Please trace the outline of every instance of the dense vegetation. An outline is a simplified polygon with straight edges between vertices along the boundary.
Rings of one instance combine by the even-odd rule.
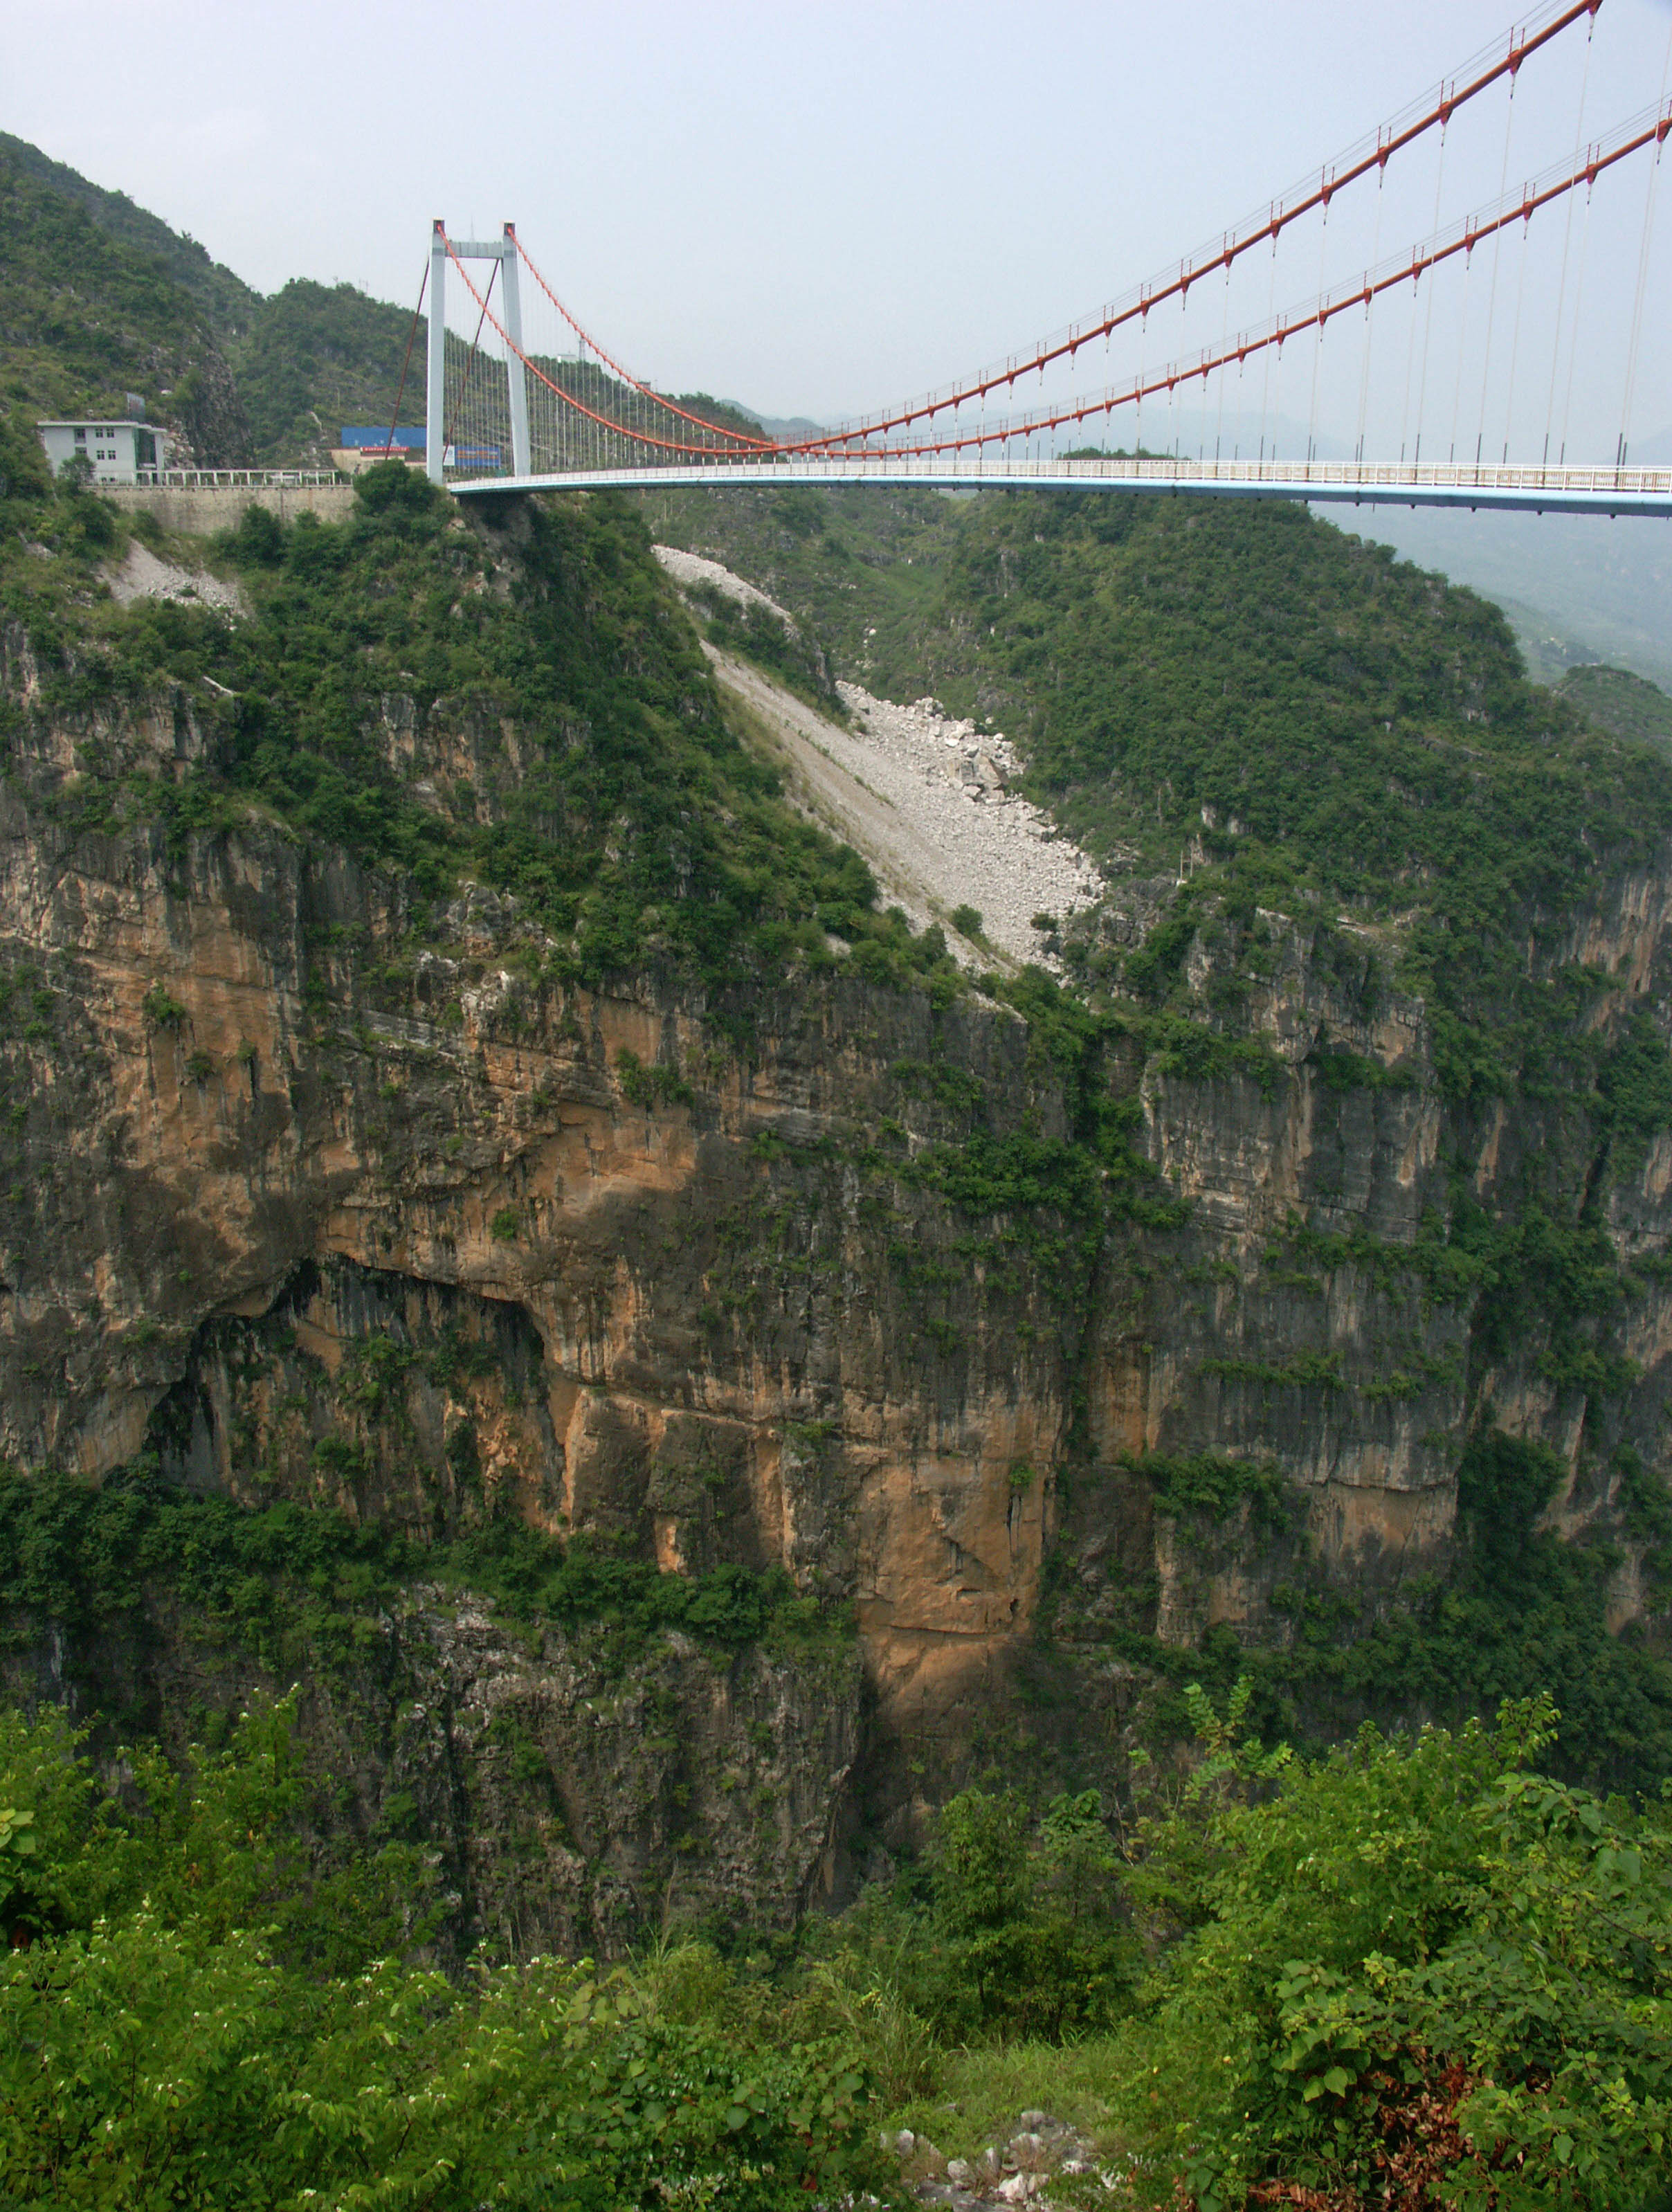
[[[424,1941],[409,1911],[410,1853],[386,1852],[344,1881],[321,1885],[296,1834],[301,1792],[289,1752],[289,1714],[282,1709],[247,1718],[225,1753],[201,1755],[186,1782],[142,1750],[120,1792],[102,1787],[62,1719],[0,1717],[0,1906],[10,1946],[0,1977],[0,2188],[13,2204],[132,2208],[407,2205],[471,2209],[484,2202],[612,2212],[620,2206],[722,2203],[763,2212],[868,2174],[862,2077],[827,2039],[789,2047],[667,2017],[629,1981],[548,1959],[482,1969],[460,1984],[401,1958]]]
[[[255,455],[264,463],[304,458],[325,466],[344,424],[391,422],[411,329],[411,310],[374,301],[349,284],[327,287],[309,280],[295,280],[258,304],[232,356],[240,391],[251,420]],[[423,405],[422,374],[410,371],[400,419],[410,422]],[[421,329],[411,355],[421,372],[425,339]]]
[[[94,221],[82,202],[44,182],[19,142],[0,137],[0,216],[9,243],[0,266],[0,331],[5,337],[3,398],[21,420],[100,411],[122,416],[128,391],[142,395],[156,420],[192,414],[192,381],[219,351],[204,304],[161,258]]]
[[[0,2173],[14,2202],[70,2206],[366,2206],[784,2207],[857,2185],[893,2195],[871,2130],[886,2108],[967,2150],[1016,2069],[1006,2037],[1124,2172],[1128,2201],[1219,2209],[1280,2202],[1356,2212],[1388,2202],[1517,2212],[1558,2203],[1622,2212],[1659,2206],[1672,2112],[1672,1833],[1664,1811],[1600,1802],[1526,1770],[1554,1720],[1547,1704],[1505,1709],[1499,1728],[1358,1742],[1312,1766],[1243,1738],[1244,1692],[1221,1712],[1195,1692],[1204,1759],[1183,1791],[1156,1783],[1142,1819],[1117,1843],[1094,1799],[1058,1800],[1036,1819],[1015,1796],[972,1789],[947,1806],[918,1887],[880,1889],[766,1972],[675,1938],[608,1977],[582,1961],[483,1962],[460,1983],[424,1968],[422,1870],[398,1847],[323,1879],[308,1845],[287,1708],[256,1711],[180,1777],[140,1747],[104,1782],[60,1715],[0,1721]]]
[[[243,818],[254,799],[308,836],[350,848],[362,862],[401,871],[425,907],[466,872],[518,896],[530,918],[559,941],[554,972],[588,979],[660,954],[715,980],[836,964],[829,933],[870,945],[884,972],[945,966],[944,949],[874,912],[875,887],[863,863],[781,803],[775,775],[731,732],[702,656],[635,517],[610,501],[573,501],[533,510],[514,543],[465,517],[398,462],[361,477],[355,518],[337,526],[304,519],[289,532],[252,507],[222,550],[252,611],[236,623],[210,609],[152,601],[88,606],[100,563],[121,552],[121,528],[109,507],[67,486],[54,495],[28,442],[12,434],[0,605],[27,625],[45,671],[42,706],[69,711],[137,702],[164,680],[188,684],[215,738],[211,757],[179,787],[143,777],[90,779],[76,800],[76,825],[87,830],[155,813],[180,832]],[[392,692],[458,718],[514,718],[531,755],[520,774],[429,797],[397,773],[377,732],[382,700]]]
[[[1261,1725],[1320,1745],[1350,1735],[1364,1719],[1423,1715],[1456,1723],[1553,1686],[1565,1714],[1560,1738],[1541,1753],[1564,1778],[1602,1788],[1654,1789],[1672,1776],[1672,1662],[1639,1626],[1616,1634],[1609,1625],[1609,1584],[1622,1556],[1615,1544],[1561,1539],[1539,1521],[1566,1474],[1553,1451],[1487,1424],[1469,1439],[1459,1467],[1458,1545],[1448,1572],[1420,1577],[1395,1607],[1368,1616],[1350,1594],[1304,1569],[1274,1591],[1274,1610],[1289,1626],[1288,1638],[1252,1654],[1231,1633],[1211,1634],[1200,1652],[1155,1650],[1132,1638],[1124,1648],[1176,1682],[1195,1672],[1220,1690],[1245,1676]],[[1237,1501],[1229,1492],[1233,1480],[1269,1529],[1286,1528],[1292,1497],[1243,1462],[1146,1462],[1160,1507],[1187,1537],[1225,1519]],[[1646,1554],[1651,1604],[1662,1601],[1672,1578],[1672,1503],[1628,1446],[1619,1454],[1625,1534]]]
[[[736,598],[708,583],[684,586],[682,594],[697,616],[711,644],[744,657],[835,720],[845,720],[845,712],[823,650],[797,626],[784,620],[758,600],[741,605]]]
[[[1382,928],[1381,973],[1430,999],[1448,1088],[1502,1095],[1524,1079],[1544,1079],[1578,1008],[1524,975],[1527,930],[1553,951],[1573,909],[1605,871],[1642,859],[1672,822],[1672,765],[1663,746],[1589,722],[1566,700],[1526,681],[1509,627],[1493,606],[1295,509],[1201,501],[1016,493],[958,501],[895,494],[868,515],[862,493],[643,495],[659,535],[731,562],[828,636],[838,669],[900,697],[932,688],[952,709],[998,722],[1028,756],[1030,790],[1119,873],[1171,878],[1191,848],[1192,891],[1137,954],[1124,955],[1094,933],[1070,951],[1091,982],[1183,1004],[1185,955],[1218,925],[1225,998],[1210,1011],[1222,1026],[1260,967],[1256,906],[1288,911],[1310,928],[1344,917]]]
[[[0,161],[57,198],[77,204],[106,237],[162,266],[172,283],[191,297],[213,328],[224,336],[240,336],[258,306],[259,296],[223,264],[215,262],[203,244],[178,232],[121,192],[101,188],[23,140],[0,131]]]
[[[1189,1932],[1158,1974],[1123,2051],[1117,2108],[1158,2183],[1179,2169],[1202,2209],[1286,2200],[1274,2181],[1330,2193],[1316,2201],[1346,2209],[1388,2201],[1479,2207],[1626,2206],[1660,2198],[1672,2105],[1671,1929],[1672,1837],[1663,1808],[1642,1817],[1525,1771],[1553,1717],[1537,1704],[1505,1711],[1496,1739],[1481,1727],[1389,1743],[1371,1731],[1313,1768],[1290,1768],[1227,1740],[1195,1782],[1225,1793],[1198,1831],[1175,1821],[1149,1835],[1137,1893]]]
[[[416,1583],[484,1595],[514,1622],[586,1636],[590,1652],[608,1670],[618,1670],[671,1628],[727,1650],[765,1638],[793,1641],[827,1632],[816,1603],[799,1597],[781,1571],[762,1573],[726,1564],[701,1577],[661,1572],[622,1542],[581,1537],[568,1545],[502,1516],[478,1521],[453,1537],[426,1543],[374,1524],[357,1527],[336,1510],[283,1501],[259,1510],[182,1492],[164,1481],[149,1455],[96,1485],[48,1471],[27,1474],[0,1467],[0,1614],[8,1623],[0,1647],[23,1650],[49,1626],[72,1653],[112,1635],[137,1659],[167,1625],[186,1617],[198,1636],[239,1650],[274,1679],[338,1663],[362,1646],[371,1625]]]
[[[1561,696],[1594,724],[1620,737],[1642,741],[1672,742],[1672,699],[1658,685],[1628,671],[1596,663],[1568,669],[1558,687]]]

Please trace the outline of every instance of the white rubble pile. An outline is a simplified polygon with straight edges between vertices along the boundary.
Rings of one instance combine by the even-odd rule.
[[[216,607],[234,615],[248,612],[238,585],[222,580],[204,571],[192,571],[162,559],[137,540],[131,544],[125,562],[107,574],[112,598],[122,605],[146,598]]]
[[[938,919],[947,929],[954,954],[973,968],[988,963],[991,957],[952,932],[950,916],[959,905],[977,910],[987,945],[1014,962],[1044,958],[1033,917],[1043,913],[1061,919],[1098,901],[1104,886],[1097,865],[1012,786],[1024,764],[1006,737],[947,715],[931,696],[902,707],[846,682],[836,686],[850,720],[844,729],[740,659],[712,647],[706,648],[725,682],[766,719],[797,766],[804,793],[824,819],[866,857],[882,885],[885,903],[899,903],[919,927]],[[762,605],[793,629],[794,618],[769,596],[712,559],[658,544],[655,556],[677,585],[708,584],[744,605]]]
[[[920,2204],[949,2208],[949,2212],[988,2212],[988,2208],[1032,2204],[1035,2212],[1051,2212],[1049,2189],[1053,2177],[1073,2178],[1095,2174],[1107,2192],[1118,2187],[1118,2177],[1101,2167],[1094,2148],[1071,2126],[1042,2110],[1023,2112],[1019,2131],[1002,2145],[991,2144],[973,2160],[944,2157],[927,2136],[906,2130],[882,2136],[882,2148],[897,2156]]]
[[[982,913],[983,935],[1013,959],[1039,958],[1041,940],[1031,922],[1041,911],[1062,918],[1097,902],[1104,886],[1092,859],[1057,831],[1050,817],[1009,787],[1024,765],[1003,733],[981,733],[972,720],[951,718],[931,696],[902,707],[845,681],[836,687],[851,719],[851,734],[838,732],[831,750],[842,760],[845,737],[854,772],[917,823],[938,848],[943,862],[935,890],[947,909],[966,902]]]
[[[714,560],[658,544],[652,549],[659,562],[678,586],[707,585],[743,605],[760,605],[793,631],[799,627],[792,616],[768,595]]]

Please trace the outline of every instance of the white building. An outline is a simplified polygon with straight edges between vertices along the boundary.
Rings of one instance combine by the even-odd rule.
[[[55,477],[75,455],[85,455],[95,482],[132,483],[167,464],[167,441],[164,432],[143,422],[130,419],[113,422],[38,422],[37,428]]]

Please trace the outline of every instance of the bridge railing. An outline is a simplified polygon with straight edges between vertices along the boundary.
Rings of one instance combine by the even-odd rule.
[[[801,475],[959,478],[976,483],[1080,477],[1091,481],[1387,487],[1431,486],[1438,489],[1665,493],[1672,490],[1672,467],[1476,463],[1380,464],[1276,459],[1218,459],[1179,457],[979,459],[952,456],[807,454],[777,458],[716,454],[702,457],[703,472],[723,469],[737,475],[788,480]],[[660,474],[684,472],[693,463],[673,463],[636,467],[583,466],[555,470],[539,481],[556,483],[605,474],[653,480]],[[454,488],[506,482],[505,477],[469,478],[460,473],[447,479]]]
[[[779,484],[895,482],[976,489],[1036,483],[1062,489],[1076,484],[1203,491],[1374,503],[1379,496],[1440,505],[1482,504],[1543,510],[1543,503],[1590,512],[1672,513],[1672,467],[1456,462],[1379,465],[1274,458],[1213,459],[1182,456],[1010,459],[894,453],[753,457],[720,454],[673,465],[575,467],[524,478],[450,477],[449,489],[465,494],[506,489],[633,488],[662,483]]]
[[[98,478],[94,483],[117,483],[131,487],[161,489],[318,489],[348,485],[353,479],[341,471],[270,469],[241,469],[238,470],[142,468],[131,474]]]

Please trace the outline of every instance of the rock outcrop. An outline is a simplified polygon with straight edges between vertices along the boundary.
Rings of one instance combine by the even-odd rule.
[[[0,804],[6,1147],[0,1202],[0,1451],[100,1477],[149,1446],[179,1483],[245,1499],[310,1498],[430,1538],[497,1509],[551,1531],[611,1534],[670,1571],[772,1566],[857,1626],[850,1662],[749,1653],[731,1664],[672,1646],[610,1688],[560,1638],[532,1652],[470,1601],[416,1589],[351,1725],[318,1692],[362,1797],[414,1791],[483,1927],[608,1944],[679,1890],[786,1914],[827,1888],[856,1802],[896,1832],[1004,1711],[1051,1571],[1053,1632],[1074,1668],[1076,1724],[1119,1741],[1143,1684],[1107,1642],[1117,1625],[1184,1643],[1211,1626],[1281,1637],[1273,1590],[1308,1573],[1379,1603],[1445,1556],[1465,1428],[1488,1398],[1505,1426],[1551,1442],[1572,1470],[1560,1524],[1609,1527],[1616,1443],[1659,1466],[1672,1305],[1657,1274],[1636,1279],[1614,1332],[1639,1376],[1604,1406],[1547,1376],[1532,1338],[1485,1368],[1470,1329],[1478,1287],[1426,1269],[1425,1243],[1460,1176],[1481,1206],[1511,1204],[1564,1109],[1532,1104],[1476,1127],[1435,1088],[1424,1009],[1374,982],[1371,941],[1265,917],[1272,957],[1243,1028],[1257,1046],[1203,1071],[1133,1040],[1069,1077],[1005,1006],[840,981],[787,985],[719,1005],[651,970],[602,994],[554,981],[548,946],[508,899],[467,890],[422,937],[398,883],[302,845],[256,808],[220,829],[169,831],[154,810],[88,809],[88,791],[171,779],[216,742],[187,693],[170,690],[125,718],[45,719],[27,647],[12,635],[3,671],[17,725]],[[1666,1003],[1672,856],[1575,920],[1572,954],[1619,977],[1622,1009]],[[1005,1146],[1066,1146],[1091,1100],[1131,1126],[1130,1201],[1090,1212],[982,1176]],[[517,734],[477,712],[388,701],[380,739],[421,793],[516,774]],[[1211,1455],[1262,1470],[1290,1509],[1262,1521],[1256,1486],[1211,1528],[1156,1510],[1151,1455]],[[1665,1249],[1672,1141],[1607,1180],[1607,1232],[1625,1256]],[[512,1818],[495,1792],[503,1714],[535,1752],[538,1805]],[[531,1842],[467,1879],[473,1795]],[[1323,1042],[1382,1071],[1375,1083],[1326,1080]],[[1629,1548],[1616,1577],[1620,1620],[1642,1608]],[[757,1796],[771,1808],[758,1835],[739,1815]]]

